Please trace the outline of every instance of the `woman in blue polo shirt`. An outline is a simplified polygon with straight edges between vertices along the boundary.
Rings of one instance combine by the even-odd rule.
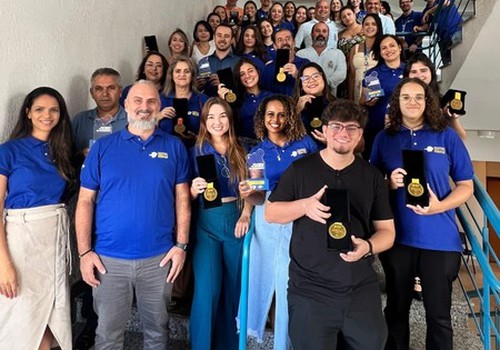
[[[180,56],[170,65],[167,72],[166,85],[164,92],[166,99],[166,106],[162,114],[162,118],[159,123],[159,127],[163,130],[176,136],[180,137],[187,146],[193,146],[200,127],[200,116],[203,106],[208,99],[205,94],[197,92],[195,74],[196,76],[196,67],[191,59],[186,56]],[[188,99],[188,104],[187,115],[179,115],[174,107],[174,99]],[[186,129],[182,132],[174,131],[173,118],[182,118],[182,122]]]
[[[246,181],[240,182],[240,194],[255,205],[255,231],[250,250],[249,291],[248,328],[247,333],[262,341],[266,322],[274,294],[276,298],[276,306],[274,332],[274,349],[290,349],[291,345],[288,335],[288,313],[287,298],[289,251],[289,247],[292,230],[292,223],[284,225],[268,223],[264,217],[264,201],[277,184],[281,175],[288,167],[295,160],[317,151],[316,145],[312,138],[306,134],[306,130],[299,116],[296,112],[292,98],[284,95],[274,95],[265,99],[260,106],[255,116],[255,133],[261,142],[251,150],[249,157],[261,157],[265,163],[265,175],[269,184],[268,192],[251,190]]]
[[[67,186],[74,181],[74,171],[70,163],[71,147],[70,124],[67,108],[63,98],[56,90],[48,87],[40,87],[28,94],[23,102],[17,123],[8,142],[0,146],[0,208],[5,218],[0,230],[0,343],[4,349],[50,349],[54,339],[62,350],[72,349],[69,288],[66,269],[69,262],[67,253],[69,220],[62,202]]]
[[[192,200],[199,199],[198,210],[194,212],[196,219],[196,233],[193,251],[194,293],[190,321],[190,336],[192,350],[209,349],[236,349],[238,342],[236,324],[239,300],[242,245],[242,238],[249,228],[250,218],[252,207],[246,202],[239,199],[238,182],[247,177],[246,158],[244,149],[236,137],[232,112],[227,102],[219,97],[209,98],[202,110],[200,129],[195,146],[192,151],[195,173],[191,188]],[[208,186],[207,179],[200,177],[196,162],[196,156],[214,154],[217,177],[220,186],[218,191],[211,186],[211,191],[207,191]],[[206,209],[201,196],[208,202],[220,197],[223,205]]]
[[[238,99],[234,104],[234,108],[237,113],[236,131],[238,136],[251,140],[246,140],[248,144],[255,144],[256,136],[254,132],[254,116],[257,109],[262,101],[273,93],[261,89],[259,84],[261,79],[261,72],[257,65],[252,61],[242,57],[235,67],[233,73],[233,77],[236,84],[236,92]],[[219,95],[222,99],[229,90],[223,86],[220,86],[218,92]]]
[[[261,71],[263,71],[264,67],[270,60],[270,56],[267,51],[262,39],[260,32],[256,26],[248,26],[243,29],[240,35],[238,42],[236,46],[236,54],[241,57],[251,60],[259,69]]]
[[[405,66],[401,59],[402,51],[402,47],[400,39],[393,35],[383,35],[377,39],[372,48],[373,57],[377,62],[377,66],[369,70],[365,74],[365,78],[372,74],[376,76],[380,83],[380,87],[383,91],[384,95],[377,98],[366,99],[367,90],[365,81],[363,81],[363,90],[360,99],[360,104],[366,107],[369,112],[369,120],[364,132],[365,148],[363,154],[366,159],[369,158],[374,138],[378,133],[384,129],[388,104],[395,88],[403,77],[403,73]]]
[[[438,98],[425,82],[417,78],[409,78],[403,80],[396,88],[390,102],[388,127],[376,137],[370,161],[386,175],[392,192],[390,197],[396,225],[396,242],[390,250],[380,255],[386,278],[387,304],[385,315],[389,332],[387,349],[403,349],[409,347],[409,311],[411,306],[414,277],[418,275],[421,280],[427,326],[426,349],[452,349],[453,334],[450,315],[452,284],[459,271],[462,245],[455,219],[455,209],[469,199],[473,192],[473,168],[467,150],[455,131],[448,127],[448,122],[442,118]],[[405,187],[404,176],[409,175],[403,167],[402,150],[416,150],[424,152],[424,171],[429,197],[429,206],[406,204],[407,191],[419,197],[424,194],[426,184],[420,184],[420,179],[414,179],[412,189]],[[451,189],[449,178],[456,184]]]

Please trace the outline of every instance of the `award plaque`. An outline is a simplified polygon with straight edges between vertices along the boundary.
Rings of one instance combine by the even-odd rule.
[[[203,193],[203,200],[204,208],[206,209],[223,206],[220,195],[220,184],[217,176],[217,172],[215,156],[212,153],[207,155],[197,156],[196,159],[198,170],[199,176],[203,178],[207,181],[207,187]]]
[[[425,174],[425,168],[424,151],[412,150],[402,150],[403,167],[408,174],[404,177],[404,186],[406,198],[406,203],[412,205],[420,205],[421,207],[425,207],[429,205],[429,196]]]
[[[368,76],[364,77],[363,82],[364,80],[364,85],[362,85],[366,88],[365,99],[368,101],[375,98],[381,97],[385,95],[385,93],[381,85],[377,72],[373,71]]]
[[[172,122],[174,123],[174,131],[179,134],[182,134],[187,131],[187,127],[183,120],[187,120],[188,114],[188,98],[173,98],[173,108],[175,109],[176,115]]]
[[[178,134],[183,134],[186,130],[186,128],[184,124],[183,123],[183,118],[179,118],[177,119],[177,123],[174,127],[174,131]]]
[[[289,64],[290,54],[290,50],[286,49],[277,49],[276,51],[275,72],[274,71],[275,76],[275,80],[280,83],[286,82],[285,81],[287,77],[286,73],[284,71],[284,67],[288,62]]]
[[[198,62],[198,78],[206,79],[210,77],[212,73],[210,65],[208,60],[208,56],[203,58]]]
[[[247,159],[248,177],[247,182],[250,187],[255,190],[263,190],[261,191],[269,190],[269,184],[268,180],[266,176],[265,167],[264,154],[264,150],[259,148],[254,152],[247,155]]]
[[[159,52],[157,41],[157,39],[155,35],[150,35],[152,36],[144,36],[145,46],[147,54],[148,53],[153,51],[155,52]]]
[[[321,116],[324,108],[324,101],[322,97],[315,97],[311,102],[306,104],[306,111],[309,122],[309,126],[310,126],[309,130],[316,129],[321,129],[322,124],[321,120]]]
[[[327,188],[324,197],[324,203],[330,207],[331,216],[327,219],[326,230],[327,246],[329,250],[348,251],[352,250],[351,229],[350,204],[347,190],[343,189],[333,189]]]
[[[231,91],[227,92],[224,98],[228,103],[233,103],[237,100],[237,96],[234,91],[236,91],[235,84],[233,78],[233,74],[231,68],[226,68],[224,69],[216,71],[219,78],[219,82],[225,86],[225,87]]]
[[[449,112],[455,114],[462,115],[466,114],[465,107],[465,97],[467,93],[466,91],[450,89],[446,93],[441,100],[441,106],[444,107],[448,104]]]

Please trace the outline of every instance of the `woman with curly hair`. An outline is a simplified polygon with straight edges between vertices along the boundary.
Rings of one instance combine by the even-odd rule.
[[[288,335],[288,317],[287,294],[289,254],[289,247],[292,230],[292,224],[269,224],[264,217],[264,201],[277,184],[281,175],[293,161],[309,154],[316,152],[317,148],[312,138],[308,136],[299,116],[296,112],[292,98],[284,95],[273,95],[262,102],[255,115],[255,133],[261,142],[250,151],[249,158],[260,157],[265,163],[265,175],[269,184],[269,191],[258,191],[251,188],[246,181],[241,181],[239,187],[241,196],[255,205],[255,230],[250,249],[249,286],[249,295],[248,304],[253,306],[248,310],[248,326],[247,333],[262,342],[266,322],[273,298],[275,294],[276,306],[274,332],[274,349],[290,349],[291,345]]]
[[[193,168],[195,175],[191,185],[191,199],[199,201],[196,212],[195,239],[193,246],[194,296],[191,310],[190,327],[191,350],[208,349],[237,349],[238,338],[235,318],[238,312],[240,289],[240,278],[243,237],[248,231],[252,206],[246,201],[242,201],[238,192],[238,183],[247,177],[246,158],[245,152],[235,133],[233,113],[227,102],[217,97],[213,97],[206,102],[202,109],[200,127],[196,143],[192,151],[193,161],[197,156],[214,155],[217,176],[220,186],[217,196],[221,198],[222,206],[206,208],[200,197],[210,200],[209,196],[205,195],[210,179],[201,178],[196,163]]]
[[[8,141],[0,146],[0,208],[4,215],[4,221],[0,227],[0,343],[4,349],[38,349],[49,350],[55,342],[63,350],[72,349],[70,303],[67,267],[70,263],[68,254],[69,220],[63,203],[69,185],[74,183],[74,170],[71,164],[71,129],[67,107],[61,94],[50,87],[39,87],[28,94],[22,105],[17,123]]]
[[[455,209],[469,199],[473,192],[473,168],[467,150],[455,131],[448,127],[448,122],[442,118],[438,97],[425,82],[417,78],[406,78],[395,88],[390,102],[388,127],[377,135],[373,147],[370,162],[381,170],[387,177],[391,194],[390,198],[395,220],[396,240],[393,247],[380,255],[386,278],[387,303],[385,315],[389,333],[386,349],[409,349],[409,313],[415,276],[420,276],[427,326],[426,349],[453,349],[453,333],[450,314],[452,286],[460,267],[460,254],[463,249],[455,218]],[[427,183],[420,184],[420,178],[411,178],[411,184],[406,187],[405,177],[410,176],[403,164],[402,150],[421,151],[423,156],[423,172]],[[413,205],[406,202],[407,193],[417,196],[428,194],[428,205]],[[453,189],[450,185],[450,177],[455,185]]]

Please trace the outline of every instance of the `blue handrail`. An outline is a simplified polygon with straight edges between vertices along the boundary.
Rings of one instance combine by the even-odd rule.
[[[248,287],[249,271],[250,249],[251,242],[254,230],[255,218],[255,211],[251,217],[250,227],[244,239],[242,257],[241,287],[240,301],[239,320],[239,350],[246,350],[247,336],[248,303]]]
[[[500,333],[498,321],[498,307],[500,304],[500,281],[491,268],[489,259],[492,258],[500,267],[500,262],[489,242],[489,231],[487,227],[488,220],[496,232],[496,235],[500,237],[500,212],[486,191],[477,177],[473,177],[474,189],[474,195],[485,216],[485,220],[481,227],[476,219],[472,216],[473,212],[468,205],[466,205],[476,229],[473,228],[466,216],[463,208],[457,208],[457,214],[460,222],[470,244],[472,253],[476,258],[479,266],[483,274],[483,283],[482,294],[474,280],[475,291],[480,303],[481,310],[479,314],[481,320],[478,320],[471,303],[469,295],[466,294],[466,300],[468,301],[472,316],[474,320],[485,349],[491,349],[491,336],[495,338],[496,349],[500,349]],[[494,318],[492,318],[491,294],[494,298],[495,306],[493,309]],[[482,247],[478,239],[478,234],[481,238],[482,242]],[[472,274],[468,275],[472,278]]]

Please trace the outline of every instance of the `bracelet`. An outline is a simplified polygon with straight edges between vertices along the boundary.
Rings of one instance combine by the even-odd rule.
[[[90,249],[81,254],[79,254],[79,257],[80,259],[87,254],[93,251],[93,249]]]
[[[369,252],[363,257],[368,257],[373,255],[373,247],[372,242],[368,239],[365,241],[368,243],[369,247]]]

